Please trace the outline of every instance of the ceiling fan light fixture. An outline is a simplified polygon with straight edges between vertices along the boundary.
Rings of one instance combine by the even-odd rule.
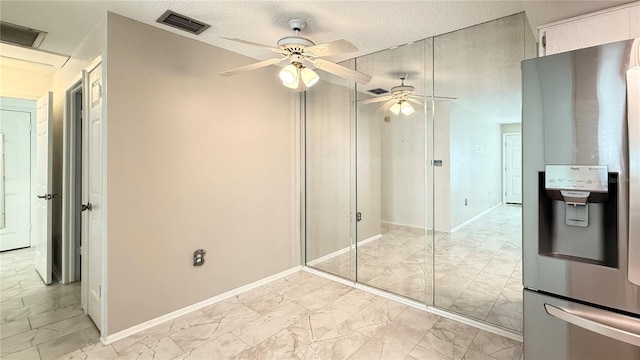
[[[280,71],[279,76],[284,85],[291,88],[297,88],[298,82],[298,68],[293,64],[289,64]]]
[[[412,114],[414,111],[413,105],[412,107],[407,101],[403,101],[400,107],[401,107],[401,111],[404,115],[408,116]]]
[[[297,90],[299,85],[298,81],[297,81],[293,83],[287,83],[283,81],[282,83],[285,87],[296,90],[296,88]]]
[[[317,83],[320,79],[316,72],[306,67],[301,70],[300,75],[306,87],[310,87]]]
[[[400,113],[401,107],[400,103],[397,103],[390,107],[389,109],[393,114],[398,115]]]

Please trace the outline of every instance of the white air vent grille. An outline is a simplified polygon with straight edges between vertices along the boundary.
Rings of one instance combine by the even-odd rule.
[[[210,25],[199,21],[189,17],[179,14],[168,9],[164,14],[157,19],[157,22],[197,35],[201,33],[205,30],[210,27]]]

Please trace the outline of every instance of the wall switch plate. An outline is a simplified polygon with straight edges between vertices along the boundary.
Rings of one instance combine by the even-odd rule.
[[[205,253],[206,255],[206,251],[202,249],[199,249],[195,251],[193,257],[193,266],[202,266],[204,263],[205,259],[204,258]]]

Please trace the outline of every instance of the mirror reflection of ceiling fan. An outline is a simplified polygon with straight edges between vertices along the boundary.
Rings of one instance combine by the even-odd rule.
[[[397,115],[401,112],[407,116],[411,115],[415,110],[412,104],[424,107],[425,104],[415,99],[423,99],[430,98],[423,95],[415,95],[415,87],[409,85],[405,85],[404,82],[409,75],[405,73],[399,73],[398,76],[401,81],[401,85],[390,88],[390,95],[372,98],[359,101],[360,105],[365,104],[384,102],[377,110],[383,112],[388,110]],[[454,100],[454,97],[443,97],[435,96],[434,99],[441,100]]]
[[[232,41],[268,49],[281,55],[281,57],[262,61],[220,73],[220,75],[228,76],[280,63],[286,60],[290,63],[280,71],[279,76],[284,86],[292,89],[305,90],[300,84],[301,80],[306,88],[312,87],[320,78],[315,72],[307,66],[311,65],[316,68],[349,80],[364,84],[371,80],[371,76],[336,64],[321,57],[357,51],[356,47],[344,39],[317,45],[310,40],[299,36],[299,32],[305,27],[306,23],[299,19],[292,19],[287,22],[291,29],[295,31],[295,36],[288,36],[281,39],[277,42],[277,47],[273,47],[235,38],[223,38]]]

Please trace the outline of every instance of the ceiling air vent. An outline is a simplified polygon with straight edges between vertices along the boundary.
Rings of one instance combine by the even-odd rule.
[[[168,9],[163,15],[159,17],[156,21],[163,24],[180,29],[193,34],[197,35],[201,33],[205,30],[211,26],[207,24],[186,16],[182,15]]]
[[[374,89],[366,90],[369,92],[378,95],[386,93],[389,91],[381,88],[376,88]]]
[[[47,33],[46,32],[37,30],[22,26],[0,21],[0,41],[16,45],[32,48],[38,48],[43,41]]]

